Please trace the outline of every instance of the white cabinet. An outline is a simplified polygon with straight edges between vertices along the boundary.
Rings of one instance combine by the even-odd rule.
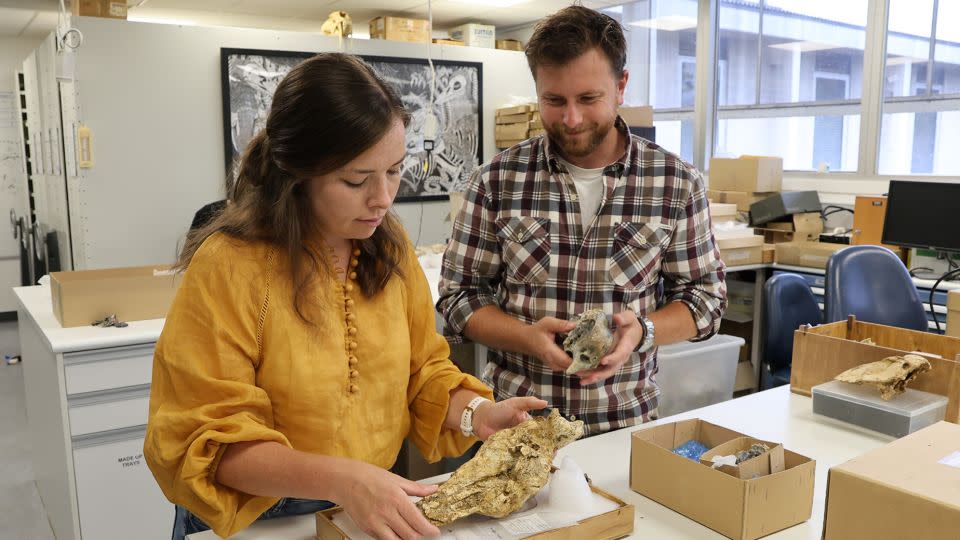
[[[175,509],[163,496],[143,458],[143,437],[148,416],[153,350],[163,325],[163,320],[132,321],[127,328],[61,327],[52,313],[49,288],[38,286],[14,288],[17,301],[28,421],[37,486],[56,538],[60,540],[166,540],[170,537]]]

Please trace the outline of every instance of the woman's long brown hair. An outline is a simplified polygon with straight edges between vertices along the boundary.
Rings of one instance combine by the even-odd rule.
[[[305,187],[306,180],[339,169],[376,144],[399,118],[406,127],[410,118],[393,90],[377,77],[370,67],[357,57],[341,53],[321,53],[294,67],[279,84],[275,92],[265,128],[254,136],[242,155],[231,200],[222,213],[205,226],[189,233],[176,265],[180,271],[187,268],[196,252],[207,238],[218,232],[240,240],[266,242],[276,247],[287,259],[295,309],[302,321],[310,323],[304,308],[310,300],[306,293],[318,276],[334,277],[334,272],[327,260],[308,248],[306,242],[315,221]],[[397,218],[389,212],[371,237],[354,243],[360,248],[357,282],[364,295],[371,297],[383,288],[393,274],[400,275],[400,265],[407,252],[405,236]]]

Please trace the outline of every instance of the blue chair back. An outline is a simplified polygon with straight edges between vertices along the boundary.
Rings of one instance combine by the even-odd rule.
[[[902,261],[890,250],[880,246],[860,245],[848,247],[834,253],[828,261],[826,269],[825,313],[827,322],[846,320],[850,314],[862,321],[891,326],[923,331],[928,331],[928,319],[915,285]]]
[[[822,313],[809,284],[804,278],[796,274],[780,273],[767,280],[764,286],[763,308],[762,371],[761,389],[779,384],[789,383],[789,370],[791,365],[794,331],[804,324],[814,325],[822,323]],[[770,376],[776,379],[772,384],[768,384]]]

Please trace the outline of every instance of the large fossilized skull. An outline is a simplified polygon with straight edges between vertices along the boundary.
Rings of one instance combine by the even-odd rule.
[[[563,342],[563,348],[574,360],[567,369],[566,373],[571,374],[597,367],[601,358],[612,348],[614,341],[605,313],[597,308],[585,311],[573,319],[578,325],[569,332]]]
[[[539,491],[548,481],[554,455],[557,450],[582,436],[584,430],[582,421],[566,421],[554,408],[548,417],[536,417],[511,428],[502,430],[492,435],[483,443],[476,456],[456,470],[448,480],[442,484],[437,492],[415,503],[431,522],[439,526],[472,514],[479,514],[498,518],[506,516],[521,508],[525,501]]]
[[[847,370],[836,376],[835,380],[851,383],[869,385],[877,387],[880,391],[882,399],[889,400],[897,394],[904,392],[907,384],[918,375],[931,369],[929,361],[918,355],[909,354],[902,356],[893,356],[877,361],[861,365]]]

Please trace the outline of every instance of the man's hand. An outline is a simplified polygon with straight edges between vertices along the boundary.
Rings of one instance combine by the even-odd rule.
[[[572,363],[572,359],[556,344],[556,334],[568,332],[575,328],[576,323],[552,317],[544,317],[529,327],[529,333],[526,339],[527,346],[526,354],[538,358],[545,364],[555,371],[564,371]]]
[[[500,430],[512,427],[531,418],[528,411],[543,409],[549,404],[545,401],[534,397],[515,397],[497,403],[485,402],[476,409],[473,414],[473,431],[481,440],[485,440],[494,433]]]
[[[600,359],[598,367],[590,370],[585,370],[578,373],[581,385],[588,385],[605,379],[613,375],[629,358],[643,338],[644,330],[634,312],[630,310],[626,310],[612,316],[613,323],[617,328],[614,334],[615,338],[614,347],[607,355]]]

